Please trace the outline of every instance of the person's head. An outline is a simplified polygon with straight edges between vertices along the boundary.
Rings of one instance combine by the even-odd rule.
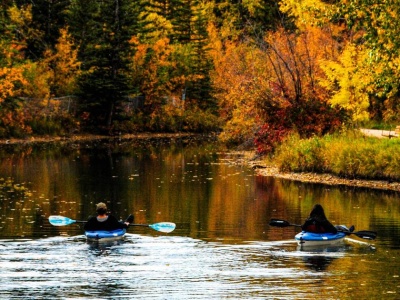
[[[107,213],[107,207],[105,203],[101,202],[97,204],[96,207],[96,211],[98,215],[103,215]]]
[[[321,219],[326,219],[326,218],[323,207],[319,204],[315,204],[311,212],[310,213],[310,217],[315,217]]]

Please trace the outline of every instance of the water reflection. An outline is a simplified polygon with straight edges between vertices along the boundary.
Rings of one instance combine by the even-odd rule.
[[[140,141],[99,141],[94,144],[39,146],[25,146],[15,151],[0,149],[0,272],[0,297],[5,299],[22,298],[42,299],[57,298],[111,299],[116,297],[135,299],[315,299],[315,293],[326,299],[377,298],[396,299],[400,291],[398,284],[400,261],[398,254],[400,235],[400,217],[399,196],[393,193],[306,184],[258,176],[249,168],[236,164],[237,154],[226,152],[209,141],[178,139],[174,141],[160,140],[150,144]],[[333,224],[355,225],[356,230],[378,230],[378,240],[370,242],[356,238],[335,250],[298,249],[294,237],[299,228],[275,228],[268,225],[270,218],[286,219],[292,223],[301,224],[315,203],[321,203]],[[152,223],[170,221],[177,224],[176,230],[169,234],[163,234],[147,228],[130,228],[124,240],[111,245],[87,244],[80,224],[58,227],[51,226],[47,219],[49,215],[62,215],[77,220],[86,220],[94,211],[94,204],[105,200],[114,215],[123,219],[130,213],[135,214],[135,223]]]
[[[331,263],[335,260],[345,255],[345,252],[350,250],[349,246],[345,244],[341,245],[333,246],[311,246],[307,247],[303,246],[297,246],[297,250],[302,252],[302,258],[306,266],[315,271],[326,271]]]

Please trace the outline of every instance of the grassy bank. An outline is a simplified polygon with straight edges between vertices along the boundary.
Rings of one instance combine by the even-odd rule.
[[[349,132],[341,134],[329,135],[322,137],[316,137],[304,140],[295,135],[289,137],[277,150],[273,159],[274,164],[276,164],[280,171],[289,172],[305,172],[330,173],[341,177],[353,179],[371,179],[400,181],[400,139],[379,139],[371,137],[367,137],[358,132]]]

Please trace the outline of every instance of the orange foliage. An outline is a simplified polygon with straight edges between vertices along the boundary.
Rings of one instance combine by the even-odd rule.
[[[7,99],[11,97],[16,97],[20,95],[21,89],[21,85],[26,83],[26,82],[23,76],[23,69],[20,67],[4,67],[0,69],[0,103],[4,102]]]
[[[156,107],[161,105],[166,98],[180,98],[182,90],[186,81],[194,78],[175,72],[181,62],[173,60],[172,56],[180,50],[178,45],[171,45],[169,38],[162,38],[151,44],[140,43],[136,37],[131,39],[131,44],[136,47],[136,52],[133,58],[132,71],[132,76],[135,83],[140,87],[140,91],[145,95],[147,105],[152,105]]]
[[[282,29],[267,34],[263,43],[255,47],[253,43],[234,43],[229,41],[221,42],[214,28],[210,25],[209,30],[211,52],[214,61],[215,71],[212,78],[216,91],[215,96],[219,101],[222,115],[226,121],[226,125],[224,129],[223,139],[238,142],[243,142],[253,137],[255,133],[266,120],[269,114],[275,115],[278,110],[285,109],[296,103],[308,100],[326,102],[329,96],[328,91],[321,87],[318,83],[324,74],[320,66],[321,61],[327,59],[335,59],[338,55],[338,45],[332,35],[331,31],[319,28],[311,27],[307,31],[298,33],[288,33]]]
[[[140,88],[146,96],[146,103],[156,103],[160,104],[162,96],[166,96],[170,88],[167,79],[168,74],[167,69],[171,66],[171,62],[168,60],[171,53],[171,48],[168,38],[163,38],[152,44],[137,44],[136,47],[137,50],[133,59],[134,63],[133,68],[133,73],[137,80],[140,80]],[[135,42],[135,40],[131,40],[131,42]]]
[[[336,59],[339,54],[339,46],[333,37],[331,31],[315,27],[310,27],[304,31],[297,34],[292,34],[285,32],[282,28],[266,36],[265,40],[269,46],[268,56],[269,62],[274,71],[273,80],[274,88],[277,88],[278,93],[273,93],[274,97],[280,96],[285,101],[296,101],[307,98],[318,99],[325,102],[328,98],[327,91],[319,86],[318,82],[324,75],[320,65],[323,60],[332,59]]]

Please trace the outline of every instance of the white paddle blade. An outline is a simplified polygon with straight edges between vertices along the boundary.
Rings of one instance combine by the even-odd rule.
[[[153,229],[161,232],[168,233],[172,232],[176,227],[176,224],[171,222],[159,222],[161,223],[157,223],[149,225],[149,227]]]
[[[54,226],[64,226],[72,224],[76,222],[75,220],[70,219],[66,217],[60,216],[50,216],[49,218],[49,222]]]

